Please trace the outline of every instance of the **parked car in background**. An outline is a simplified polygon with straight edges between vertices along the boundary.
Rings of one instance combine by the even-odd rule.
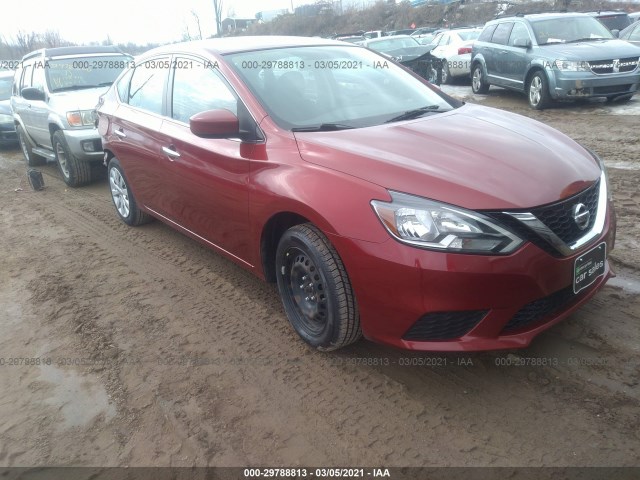
[[[596,18],[612,32],[617,31],[619,32],[629,26],[632,22],[632,20],[626,12],[620,11],[595,11],[586,13]]]
[[[544,109],[554,100],[603,97],[609,100],[627,101],[637,91],[640,80],[640,48],[614,37],[611,32],[592,16],[579,13],[554,13],[525,15],[490,21],[474,44],[472,56],[472,88],[475,93],[487,93],[491,84],[527,93],[531,108]]]
[[[441,83],[442,71],[442,61],[431,54],[434,45],[422,45],[417,40],[410,36],[404,35],[397,35],[363,41],[361,45],[383,54],[406,66],[427,80],[437,85]]]
[[[115,47],[101,46],[86,47],[63,47],[38,50],[24,56],[15,74],[11,99],[19,140],[26,162],[30,166],[39,164],[46,160],[56,161],[64,182],[73,188],[87,183],[93,179],[95,167],[103,162],[103,154],[100,137],[95,126],[95,109],[99,96],[104,93],[123,69],[131,63],[132,57],[123,53]]]
[[[10,104],[10,99],[13,80],[14,72],[10,70],[0,70],[0,145],[14,144],[17,143],[17,136]]]
[[[379,38],[387,35],[386,34],[385,32],[381,30],[374,30],[372,31],[368,31],[363,34],[363,35],[366,39]]]
[[[300,337],[317,350],[335,350],[364,337],[389,345],[414,350],[463,351],[527,347],[534,337],[569,315],[601,289],[612,273],[607,258],[615,242],[615,218],[604,164],[596,155],[549,126],[509,112],[459,102],[371,50],[330,40],[276,36],[268,37],[233,37],[165,46],[148,52],[120,77],[99,102],[98,125],[107,158],[110,189],[117,216],[128,225],[140,225],[154,216],[264,279],[277,284],[287,318]]]
[[[637,21],[619,33],[619,39],[624,40],[636,45],[640,46],[640,21]]]
[[[635,12],[629,13],[629,17],[633,23],[637,21],[640,20],[640,10],[639,12]]]
[[[446,84],[451,82],[454,77],[470,77],[471,67],[471,56],[473,43],[479,36],[483,28],[459,28],[438,33],[434,39],[429,43],[435,46],[431,52],[435,56],[444,60],[443,64],[442,83]]]
[[[395,30],[387,32],[387,35],[391,36],[404,35],[411,35],[416,29],[411,28],[409,29],[405,29]]]

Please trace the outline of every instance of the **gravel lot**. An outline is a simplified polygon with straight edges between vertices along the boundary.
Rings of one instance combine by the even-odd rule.
[[[587,306],[537,339],[529,349],[511,352],[453,355],[403,352],[363,341],[338,353],[324,354],[309,350],[289,327],[275,289],[159,222],[132,229],[117,220],[105,179],[83,189],[66,189],[53,164],[42,168],[47,189],[34,193],[26,182],[24,161],[18,147],[0,149],[0,330],[0,466],[70,465],[91,466],[354,466],[640,466],[640,194],[640,143],[639,128],[640,97],[625,106],[606,106],[598,102],[564,105],[541,112],[530,111],[523,96],[493,88],[487,96],[472,96],[467,85],[444,88],[469,101],[522,113],[551,125],[598,152],[609,166],[618,216],[618,238],[612,257],[617,276]]]

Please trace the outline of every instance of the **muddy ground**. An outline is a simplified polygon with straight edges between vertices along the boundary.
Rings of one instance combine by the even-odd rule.
[[[636,99],[624,111],[594,103],[562,106],[539,113],[528,110],[524,97],[492,89],[490,94],[469,100],[522,113],[554,126],[598,152],[609,165],[619,222],[617,245],[611,256],[617,276],[587,305],[522,351],[456,355],[407,353],[364,341],[337,353],[323,354],[307,349],[288,325],[275,288],[159,222],[136,228],[126,227],[115,215],[105,179],[85,188],[67,189],[52,164],[42,168],[47,189],[34,193],[26,183],[24,162],[17,147],[0,149],[0,466],[69,465],[92,466],[298,466],[638,466],[640,446],[640,194],[640,148]],[[519,358],[535,358],[554,365],[514,366]],[[459,85],[454,94],[470,89]]]

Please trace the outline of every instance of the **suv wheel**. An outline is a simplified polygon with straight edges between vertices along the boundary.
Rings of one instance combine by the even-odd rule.
[[[45,159],[36,155],[33,153],[31,144],[30,144],[22,127],[18,125],[17,132],[20,146],[27,165],[30,167],[41,165],[45,163]]]
[[[138,208],[137,203],[129,187],[121,166],[117,158],[113,156],[108,165],[108,173],[111,196],[118,215],[122,221],[131,226],[137,226],[148,222],[152,219],[149,215],[143,212]]]
[[[533,74],[528,84],[528,97],[530,106],[537,110],[541,110],[547,107],[550,102],[550,97],[547,80],[545,74],[539,70]]]
[[[89,183],[92,179],[90,163],[78,160],[69,148],[63,131],[59,130],[53,134],[53,147],[59,170],[65,183],[71,187],[77,187]]]
[[[480,64],[476,64],[473,68],[472,75],[472,89],[473,93],[478,94],[486,94],[490,88],[490,84],[485,81],[482,67]]]
[[[327,238],[312,224],[301,224],[293,227],[286,231],[280,240],[276,255],[276,270],[278,287],[288,319],[295,330],[304,341],[321,351],[335,350],[357,341],[361,335],[359,315],[349,279],[341,259]]]

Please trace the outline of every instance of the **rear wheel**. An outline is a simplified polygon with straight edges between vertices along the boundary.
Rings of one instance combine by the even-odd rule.
[[[349,279],[341,259],[327,238],[312,224],[301,224],[293,227],[286,231],[280,240],[276,255],[276,269],[278,287],[288,319],[295,330],[304,341],[319,350],[326,351],[335,350],[357,341],[361,335],[359,315]]]
[[[486,82],[484,76],[482,67],[480,64],[476,64],[473,68],[472,75],[472,91],[477,94],[486,94],[490,88],[490,84]]]
[[[71,187],[78,187],[89,183],[92,179],[92,169],[90,163],[79,160],[71,151],[62,130],[57,130],[53,136],[53,146],[58,168],[66,184]]]
[[[18,126],[17,131],[19,142],[27,166],[32,167],[44,164],[45,163],[45,159],[34,154],[30,143],[22,126]]]
[[[122,221],[131,226],[137,226],[148,222],[152,219],[149,215],[143,212],[138,208],[136,200],[131,192],[121,166],[117,158],[113,157],[108,164],[108,174],[112,200],[116,209],[118,215]]]
[[[550,103],[550,97],[547,80],[545,74],[540,71],[534,73],[529,82],[528,87],[528,97],[530,106],[537,110],[541,110],[547,107]]]

